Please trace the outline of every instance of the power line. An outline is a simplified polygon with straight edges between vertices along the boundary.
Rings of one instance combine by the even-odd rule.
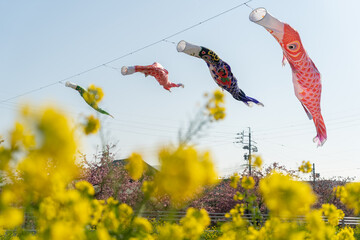
[[[87,73],[101,67],[104,67],[109,64],[136,53],[153,46],[162,42],[169,42],[174,44],[176,43],[166,40],[194,28],[202,24],[212,20],[227,13],[236,9],[242,6],[246,6],[250,8],[247,4],[254,0],[249,0],[247,1],[242,3],[211,17],[204,20],[198,23],[184,29],[167,36],[166,37],[154,42],[130,52],[116,58],[88,69],[55,82],[51,83],[29,91],[20,94],[0,101],[0,104],[9,101],[41,90],[55,85],[58,84],[63,84],[63,82],[79,76]]]

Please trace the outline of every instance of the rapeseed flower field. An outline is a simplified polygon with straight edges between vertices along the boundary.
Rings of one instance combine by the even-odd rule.
[[[349,227],[338,228],[339,221],[344,217],[344,213],[331,204],[324,204],[320,210],[311,208],[317,199],[310,186],[306,182],[301,182],[286,174],[274,171],[259,181],[260,193],[269,212],[269,218],[261,224],[256,216],[259,212],[255,203],[255,196],[249,192],[256,186],[253,177],[234,175],[229,183],[234,189],[240,184],[245,192],[237,192],[233,199],[239,202],[230,212],[225,215],[228,221],[217,227],[212,225],[207,210],[187,207],[187,202],[200,195],[205,188],[216,185],[219,181],[210,152],[201,152],[187,143],[200,127],[186,133],[186,141],[180,141],[179,146],[167,146],[160,149],[158,154],[161,167],[152,179],[144,181],[142,187],[144,198],[140,205],[134,208],[111,197],[105,200],[98,200],[94,197],[95,191],[91,184],[81,178],[82,168],[77,160],[78,130],[64,114],[54,107],[46,107],[35,113],[24,107],[20,114],[19,121],[15,123],[5,140],[0,143],[0,170],[7,179],[7,184],[3,185],[0,194],[0,239],[27,240],[53,239],[57,240],[78,239],[104,240],[125,239],[133,240],[140,239],[178,240],[185,239],[250,239],[254,240],[281,239],[327,239],[332,240],[355,239],[355,230]],[[167,221],[156,224],[143,216],[142,212],[145,202],[150,201],[159,196],[168,196],[173,211],[179,208],[187,208],[186,214],[180,221]],[[216,91],[208,97],[202,120],[206,122],[220,121],[225,117],[224,96],[221,91]],[[360,183],[350,183],[333,191],[347,207],[353,209],[357,215],[360,211]],[[132,179],[136,181],[142,177],[146,169],[141,154],[133,153],[129,158],[128,163],[125,167]],[[100,123],[94,116],[90,116],[85,124],[80,128],[85,135],[98,131]],[[102,90],[92,86],[88,100],[97,104],[103,96]],[[24,213],[31,213],[34,217],[35,232],[31,232],[24,230],[27,223]],[[262,161],[260,156],[254,158],[254,166],[261,169]],[[309,172],[312,165],[304,162],[300,169],[305,172]],[[253,212],[254,220],[247,220],[244,216],[245,212]],[[289,221],[302,215],[305,221]]]

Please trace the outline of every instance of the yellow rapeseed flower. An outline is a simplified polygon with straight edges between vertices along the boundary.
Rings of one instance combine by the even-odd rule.
[[[249,231],[248,234],[245,239],[254,240],[265,240],[269,239],[286,240],[290,239],[293,240],[299,240],[308,239],[306,238],[305,237],[305,232],[300,229],[297,224],[293,222],[281,221],[280,219],[276,218],[269,218],[271,219],[267,220],[261,229],[257,230],[253,227],[249,227]]]
[[[97,133],[100,128],[100,123],[99,119],[96,118],[92,115],[91,115],[86,118],[86,123],[83,125],[84,131],[86,135],[93,134]]]
[[[101,217],[99,220],[98,226],[106,228],[109,232],[121,232],[129,230],[134,214],[133,210],[131,207],[124,203],[120,204],[115,200],[111,197],[107,199],[107,204],[105,205],[104,206]]]
[[[235,189],[237,188],[237,185],[240,179],[240,175],[239,177],[238,173],[233,174],[230,178],[230,186]]]
[[[159,159],[161,166],[160,171],[156,173],[154,180],[158,193],[162,195],[167,193],[171,198],[172,202],[176,205],[183,203],[183,202],[192,198],[198,193],[202,191],[202,187],[206,185],[211,185],[218,182],[217,175],[210,157],[209,153],[200,154],[192,147],[183,147],[181,146],[175,150],[172,150],[168,148],[163,148],[159,153]]]
[[[339,229],[341,230],[337,233],[336,238],[332,238],[335,240],[355,240],[354,234],[354,230],[350,227],[346,226],[346,227]]]
[[[141,189],[145,196],[148,197],[152,195],[152,194],[155,190],[155,185],[153,181],[143,181],[143,183]]]
[[[11,133],[10,141],[11,147],[12,149],[16,149],[21,146],[24,146],[27,150],[27,148],[35,146],[35,138],[34,136],[30,134],[29,130],[22,124],[18,122],[16,122],[14,128]]]
[[[123,203],[119,205],[117,210],[118,212],[118,214],[117,214],[121,223],[126,223],[130,220],[134,213],[132,208],[128,205],[124,203]]]
[[[101,88],[97,87],[93,84],[89,86],[86,92],[84,92],[83,97],[86,102],[90,105],[96,107],[98,104],[102,99],[104,95],[104,94]]]
[[[132,154],[127,161],[128,162],[125,168],[128,172],[130,175],[132,179],[137,180],[142,176],[147,167],[141,155],[137,153],[132,153]]]
[[[92,213],[91,225],[93,226],[98,224],[100,221],[102,217],[104,209],[105,209],[105,205],[103,201],[100,201],[96,199],[92,199],[91,201]]]
[[[74,239],[85,239],[85,233],[83,229],[83,228],[78,225],[68,221],[59,221],[54,223],[51,227],[50,232],[50,236],[52,237],[48,238],[54,240]]]
[[[226,115],[225,113],[225,109],[224,107],[214,106],[216,107],[209,108],[209,113],[216,121],[224,119]]]
[[[0,213],[0,228],[11,229],[16,227],[22,224],[24,220],[24,214],[22,210],[21,209],[13,208],[5,208],[7,209],[3,209]]]
[[[306,227],[309,232],[310,238],[310,239],[317,240],[329,239],[333,239],[335,233],[335,229],[334,228],[330,226],[325,224],[322,217],[322,210],[315,210],[308,212],[306,215]]]
[[[22,202],[25,206],[31,204],[32,208],[39,209],[34,213],[37,218],[38,231],[40,235],[45,231],[56,226],[60,229],[60,225],[53,225],[52,221],[57,221],[56,219],[72,218],[76,220],[80,219],[75,216],[80,216],[81,220],[88,217],[76,200],[73,207],[68,207],[66,188],[71,181],[78,175],[78,168],[75,163],[76,144],[74,134],[67,118],[51,107],[37,112],[23,111],[24,129],[31,131],[37,136],[38,142],[24,158],[20,161],[16,167],[19,176],[13,182],[12,189],[16,195],[17,200]],[[75,209],[81,210],[81,214],[76,213]],[[61,201],[62,207],[60,212],[59,202]],[[84,221],[79,221],[80,225]]]
[[[338,187],[334,187],[333,191],[335,194],[337,198],[341,199],[341,197],[346,195],[345,187],[343,186],[336,186]]]
[[[353,209],[354,209],[355,214],[359,214],[360,212],[360,197],[359,199],[360,193],[360,182],[352,182],[354,183],[349,183],[344,186],[345,187],[339,188],[339,193],[341,202],[345,204],[348,208]],[[341,194],[340,192],[341,190]]]
[[[292,180],[291,177],[278,173],[274,172],[273,173],[260,181],[260,191],[264,199],[265,203],[271,212],[273,214],[277,216],[288,217],[300,215],[304,214],[309,211],[311,205],[315,202],[316,198],[309,185],[305,183],[297,181]]]
[[[255,183],[254,179],[250,176],[249,177],[245,176],[242,178],[241,185],[242,187],[246,189],[250,189],[254,188],[255,184]]]
[[[24,129],[32,133],[28,135],[36,135],[39,140],[29,153],[24,156],[22,160],[17,162],[16,170],[18,177],[13,179],[13,191],[16,192],[18,199],[24,202],[31,202],[31,204],[37,204],[44,198],[59,191],[59,189],[64,188],[74,179],[79,175],[79,169],[75,162],[76,142],[74,132],[67,117],[62,114],[57,110],[49,107],[35,112],[30,112],[22,117]]]
[[[230,210],[230,212],[225,214],[226,219],[227,218],[231,218],[231,221],[224,223],[221,227],[221,232],[224,234],[218,239],[222,240],[233,239],[243,239],[247,232],[247,230],[248,222],[242,218],[245,209],[243,204],[237,204],[234,208]]]
[[[305,173],[310,173],[312,170],[312,166],[310,162],[308,160],[307,162],[303,161],[301,166],[299,167],[299,171]]]
[[[218,89],[213,92],[213,93],[206,104],[206,108],[211,119],[216,121],[224,119],[226,114],[225,114],[224,99],[224,93]]]
[[[146,218],[140,217],[135,217],[133,221],[132,226],[133,231],[137,231],[145,233],[152,233],[153,229],[151,224]]]
[[[244,199],[244,194],[239,193],[241,192],[236,192],[236,193],[233,198],[235,201],[240,201]]]
[[[103,227],[97,227],[96,232],[96,236],[97,234],[98,239],[105,240],[113,240],[117,239],[115,237],[111,237],[107,229]]]
[[[14,192],[8,189],[5,189],[1,191],[0,200],[0,206],[4,205],[5,206],[9,205],[16,201],[17,198]]]
[[[75,188],[81,192],[87,194],[85,195],[93,196],[95,193],[94,187],[88,182],[83,180],[81,181],[80,181],[75,184]]]
[[[13,154],[13,150],[7,148],[3,146],[0,146],[0,170],[5,171],[9,169],[9,164],[7,164],[11,161]]]
[[[339,224],[339,220],[344,218],[344,213],[341,209],[337,209],[333,204],[323,204],[322,206],[322,210],[324,214],[327,218],[330,225],[335,227],[336,226]]]
[[[58,212],[60,207],[60,203],[55,201],[50,197],[46,197],[41,203],[39,209],[39,213],[41,217],[41,219],[38,224],[39,224],[41,228],[43,224],[45,225],[50,221],[54,219],[58,216]],[[46,222],[42,222],[43,219]]]
[[[180,222],[183,228],[185,237],[187,239],[198,239],[203,232],[210,223],[210,219],[207,212],[203,209],[199,210],[192,208],[188,208],[187,211],[186,216],[181,219]]]
[[[47,154],[50,156],[59,156],[66,157],[66,159],[62,159],[56,162],[57,165],[70,164],[75,164],[74,160],[74,156],[76,152],[76,139],[68,118],[62,114],[56,109],[52,108],[47,108],[38,115],[32,116],[35,117],[37,122],[37,128],[41,131],[42,137],[42,142],[41,149],[42,153]]]
[[[224,95],[223,91],[222,91],[218,89],[216,89],[213,93],[212,100],[216,103],[214,104],[224,103]]]
[[[157,239],[160,240],[183,240],[184,238],[184,231],[182,227],[176,224],[172,224],[167,222],[166,221],[164,225],[159,225],[157,228],[158,234]]]
[[[95,102],[98,103],[101,101],[104,95],[102,88],[96,86],[92,84],[88,87],[88,92],[92,94],[93,94]]]
[[[255,162],[254,160],[253,164],[256,168],[261,169],[263,162],[262,158],[261,157],[261,156],[256,155],[255,158]]]

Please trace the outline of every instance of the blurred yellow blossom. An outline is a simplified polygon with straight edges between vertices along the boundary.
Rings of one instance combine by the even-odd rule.
[[[209,153],[200,154],[192,147],[185,147],[181,146],[174,150],[167,148],[163,148],[159,153],[159,159],[161,166],[160,171],[155,174],[154,182],[159,194],[168,194],[175,205],[180,204],[194,197],[194,196],[202,191],[202,187],[206,185],[211,185],[218,182],[217,173],[216,173],[211,159]]]
[[[58,221],[53,224],[50,230],[50,236],[43,239],[61,240],[68,239],[85,239],[85,234],[82,228],[78,225],[71,222],[65,221]]]
[[[60,205],[59,203],[54,201],[54,199],[48,197],[44,199],[40,205],[39,209],[39,213],[41,216],[41,218],[42,219],[38,220],[40,227],[42,224],[42,222],[40,221],[44,220],[45,222],[44,224],[48,223],[47,222],[52,220],[55,219],[58,214],[58,211],[60,207]]]
[[[337,209],[333,204],[323,204],[322,206],[322,210],[324,214],[327,218],[330,225],[335,227],[336,226],[339,224],[339,220],[344,218],[344,213],[341,209]]]
[[[117,239],[115,237],[111,237],[107,229],[102,227],[96,229],[96,234],[98,238],[98,239],[103,240],[113,240]]]
[[[286,240],[290,239],[295,240],[301,240],[305,239],[305,232],[294,222],[281,221],[279,218],[271,218],[266,221],[264,225],[258,230],[251,226],[249,228],[248,234],[245,239],[254,240],[276,239],[279,240]]]
[[[230,186],[235,189],[237,188],[237,185],[240,179],[240,175],[239,177],[238,173],[233,174],[230,178]]]
[[[87,194],[85,195],[93,196],[95,193],[94,187],[88,182],[83,180],[78,182],[76,182],[75,187],[75,188],[81,192]]]
[[[141,189],[145,196],[148,197],[155,191],[155,185],[153,181],[143,181],[143,183]]]
[[[9,205],[16,201],[16,196],[14,192],[8,189],[5,189],[1,191],[0,200],[0,206],[1,206],[5,205],[3,206]]]
[[[142,176],[147,167],[141,155],[137,153],[132,153],[132,154],[127,161],[128,162],[125,168],[129,173],[132,179],[137,180]]]
[[[104,94],[101,88],[94,86],[96,85],[91,84],[88,88],[86,92],[84,92],[83,96],[85,100],[89,105],[93,106],[97,106],[97,105],[102,99],[104,95]]]
[[[146,233],[151,233],[153,231],[151,223],[145,218],[141,217],[135,217],[133,223],[133,231],[138,231]]]
[[[16,227],[22,224],[24,220],[24,215],[23,210],[14,208],[5,208],[7,209],[3,209],[0,213],[0,229],[3,228],[7,229],[5,228],[11,229]]]
[[[225,118],[225,107],[223,106],[224,102],[224,93],[218,89],[213,92],[213,93],[210,97],[206,105],[206,109],[208,110],[209,117],[210,115],[215,121],[221,120]]]
[[[209,112],[212,117],[213,115],[214,120],[219,121],[217,120],[221,120],[225,118],[225,108],[221,107],[216,106],[218,107],[209,108]]]
[[[325,224],[322,217],[322,210],[315,210],[308,212],[306,215],[306,227],[309,232],[310,238],[310,239],[317,240],[329,239],[333,239],[335,233],[335,229],[334,228],[330,226]]]
[[[337,234],[335,238],[332,239],[336,240],[355,240],[354,234],[354,230],[351,227],[347,226],[341,229],[340,230]]]
[[[261,156],[256,155],[255,157],[255,161],[253,162],[254,166],[258,168],[259,169],[261,169],[263,162],[262,158],[261,157]]]
[[[291,177],[275,172],[260,181],[260,191],[264,199],[265,203],[269,209],[273,214],[277,216],[288,217],[300,215],[304,214],[309,211],[311,205],[315,203],[316,198],[309,185],[305,183],[297,181],[292,180]]]
[[[301,166],[299,167],[299,171],[305,173],[310,173],[312,170],[312,166],[310,162],[308,160],[307,162],[303,161]]]
[[[159,227],[157,228],[158,234],[157,239],[160,240],[183,240],[184,238],[184,231],[182,227],[176,224],[172,224],[167,222],[166,221],[164,225],[157,226]]]
[[[103,200],[92,199],[91,201],[92,213],[91,225],[93,226],[98,224],[100,221],[102,217],[104,209],[105,209],[105,205]]]
[[[230,212],[225,214],[226,219],[227,218],[231,218],[231,221],[226,222],[222,225],[221,226],[221,232],[224,234],[218,239],[222,240],[235,239],[243,239],[247,232],[247,230],[248,222],[244,219],[242,217],[244,213],[245,209],[243,204],[237,204],[234,208],[230,210]]]
[[[132,208],[126,204],[122,203],[123,204],[119,204],[118,201],[113,200],[113,198],[109,198],[108,200],[107,198],[107,205],[105,205],[101,218],[100,222],[98,226],[106,228],[107,230],[111,232],[124,231],[128,230],[131,225],[134,213]]]
[[[348,183],[343,187],[339,187],[337,193],[340,197],[341,202],[345,204],[347,208],[354,209],[355,214],[359,214],[360,212],[360,197],[359,199],[360,193],[360,182],[354,182],[352,183]]]
[[[217,89],[213,92],[212,101],[213,101],[217,104],[224,103],[224,95],[223,91],[222,91],[218,89]]]
[[[22,118],[24,129],[30,132],[29,135],[36,135],[38,140],[29,153],[24,155],[21,161],[17,161],[16,169],[17,173],[17,177],[12,178],[13,186],[13,190],[16,195],[18,200],[24,203],[30,202],[34,205],[39,203],[44,198],[57,193],[59,189],[64,188],[74,179],[79,175],[79,169],[75,162],[76,144],[76,140],[73,129],[67,117],[54,108],[49,107],[35,112],[27,112],[27,115],[23,115]],[[17,123],[15,128],[20,129]]]
[[[241,185],[242,187],[246,189],[250,189],[254,188],[255,184],[255,182],[253,178],[254,177],[248,176],[250,177],[245,176],[242,178]]]
[[[183,228],[185,237],[187,239],[198,239],[202,233],[210,223],[210,219],[205,209],[198,210],[193,208],[188,208],[187,211],[186,216],[181,219],[180,222]]]
[[[236,193],[233,198],[235,201],[239,201],[243,200],[245,196],[244,195],[244,194],[239,193],[241,192],[236,192]]]
[[[127,223],[131,218],[134,213],[132,208],[128,205],[124,203],[121,203],[118,207],[118,214],[120,222],[125,225],[127,225],[123,223]]]
[[[86,135],[93,134],[97,133],[100,128],[100,123],[99,119],[96,118],[92,115],[91,115],[87,117],[86,120],[85,124],[83,124],[84,131]]]
[[[11,139],[10,141],[12,149],[15,149],[21,146],[24,146],[26,149],[35,145],[35,137],[32,135],[30,133],[28,129],[25,129],[25,126],[21,124],[18,122],[16,122],[13,130],[11,133]]]
[[[337,198],[341,199],[341,196],[346,195],[345,188],[344,186],[338,186],[334,188],[333,191],[335,194]]]
[[[106,201],[106,203],[110,206],[114,206],[118,204],[119,202],[119,201],[114,199],[113,197],[109,197]]]
[[[276,218],[271,218],[270,220],[266,221],[265,226],[259,231],[262,237],[266,239],[271,239],[286,240],[290,239],[295,240],[301,240],[306,239],[305,236],[305,232],[294,222],[283,221],[278,218],[274,217]]]

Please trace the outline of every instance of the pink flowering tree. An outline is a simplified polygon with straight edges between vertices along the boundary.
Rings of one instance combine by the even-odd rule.
[[[350,182],[354,180],[353,178],[347,177],[333,177],[329,179],[321,178],[315,180],[317,181],[313,182],[309,182],[312,186],[314,191],[317,196],[318,200],[314,207],[317,208],[321,208],[322,204],[326,204],[327,203],[335,205],[338,209],[340,209],[344,212],[345,216],[354,216],[354,211],[351,209],[346,208],[346,206],[341,202],[339,198],[337,198],[334,192],[334,188],[340,186],[344,186],[345,184]]]
[[[154,197],[149,201],[144,201],[144,193],[140,190],[144,181],[152,180],[153,176],[152,176],[154,169],[148,171],[138,180],[133,180],[124,166],[126,162],[125,160],[115,160],[114,154],[110,151],[116,146],[107,145],[103,151],[95,155],[93,161],[87,161],[86,156],[82,156],[83,162],[83,178],[94,186],[95,192],[95,198],[100,200],[105,200],[112,197],[122,203],[125,203],[136,209],[137,209],[141,206],[145,207],[145,210],[151,211],[166,210],[170,210],[170,199],[166,196],[158,196]]]
[[[141,189],[141,181],[135,181],[131,179],[128,173],[124,168],[122,161],[114,161],[114,154],[111,153],[112,146],[107,145],[103,151],[98,154],[94,155],[94,161],[87,161],[86,156],[83,157],[84,167],[84,179],[91,183],[95,189],[95,197],[98,199],[102,199],[107,200],[110,196],[119,201],[127,204],[133,207],[142,200],[143,196]]]

